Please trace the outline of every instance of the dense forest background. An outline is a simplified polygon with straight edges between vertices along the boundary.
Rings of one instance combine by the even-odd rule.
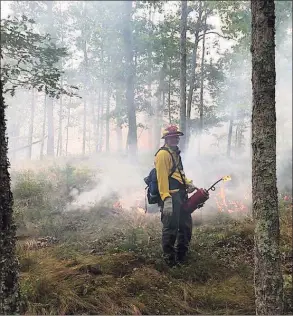
[[[30,314],[168,314],[175,313],[198,314],[252,314],[255,310],[253,268],[256,261],[253,255],[255,235],[262,242],[267,236],[266,229],[255,231],[256,216],[252,216],[252,166],[253,155],[251,146],[252,92],[261,93],[252,84],[251,24],[252,23],[251,1],[1,1],[1,87],[4,91],[1,111],[2,125],[1,153],[6,157],[4,110],[5,105],[11,184],[14,200],[13,207],[6,161],[0,172],[5,201],[0,213],[8,228],[5,256],[9,263],[0,275],[3,280],[13,271],[14,283],[6,293],[8,306],[1,305],[0,310],[15,311],[14,301]],[[145,215],[144,178],[153,165],[154,154],[162,143],[160,130],[169,123],[180,125],[185,134],[180,143],[185,172],[198,187],[207,187],[225,175],[231,175],[232,180],[219,185],[203,209],[193,213],[194,235],[191,245],[193,264],[181,270],[166,271],[161,262],[160,236],[161,230],[158,209],[149,205]],[[292,1],[275,1],[276,59],[277,172],[278,194],[272,189],[270,214],[266,213],[267,207],[259,208],[259,227],[263,228],[261,220],[273,221],[269,215],[274,214],[274,231],[281,234],[274,261],[282,266],[276,280],[284,279],[284,305],[286,311],[291,311],[292,273],[292,120]],[[256,190],[259,206],[264,200],[261,190]],[[257,275],[262,275],[262,266],[258,265]],[[21,264],[15,263],[14,249]],[[18,271],[21,297],[18,298]],[[268,159],[274,166],[274,157]],[[272,170],[270,180],[275,180]]]
[[[26,21],[25,25],[42,34],[49,33],[58,47],[66,47],[67,55],[61,58],[58,67],[62,70],[61,85],[68,84],[77,86],[80,99],[64,96],[54,101],[35,90],[18,90],[15,97],[7,100],[10,105],[7,112],[10,141],[10,155],[12,159],[29,158],[39,159],[44,156],[63,156],[77,154],[86,155],[103,151],[126,151],[131,144],[142,152],[155,150],[159,143],[161,128],[169,122],[179,123],[180,113],[180,2],[133,2],[132,7],[126,8],[124,2],[82,1],[75,2],[41,1],[18,1],[5,4],[10,15],[20,18],[24,13],[37,23],[33,24]],[[186,117],[189,146],[197,156],[204,153],[237,157],[249,153],[251,97],[250,40],[250,10],[248,2],[209,1],[201,2],[193,1],[189,7],[186,44],[187,54],[186,88],[187,92]],[[291,39],[292,33],[291,2],[280,1],[276,3],[277,17],[276,27],[277,45],[277,95],[278,147],[279,153],[289,153],[292,146],[289,135],[291,126],[291,58],[292,54]],[[199,141],[199,134],[208,135],[207,141]],[[132,56],[127,60],[128,48]]]

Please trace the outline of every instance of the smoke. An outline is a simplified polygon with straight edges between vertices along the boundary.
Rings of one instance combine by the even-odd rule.
[[[126,157],[110,155],[91,156],[86,163],[92,169],[95,174],[95,179],[96,185],[89,191],[83,192],[78,195],[77,192],[72,192],[76,199],[66,207],[68,211],[77,209],[82,210],[88,210],[95,205],[99,204],[106,199],[112,207],[117,197],[120,201],[123,208],[128,209],[139,204],[137,203],[144,199],[144,189],[145,185],[143,179],[146,175],[147,170],[140,162],[131,162]]]
[[[232,150],[231,157],[227,157],[227,138],[229,127],[229,122],[225,122],[222,126],[213,128],[201,136],[200,145],[197,135],[192,135],[187,152],[183,156],[185,171],[188,178],[192,179],[196,186],[206,188],[225,175],[231,175],[232,181],[218,184],[215,192],[211,192],[211,198],[207,203],[206,208],[216,206],[214,198],[223,185],[227,199],[242,201],[247,194],[250,202],[251,196],[251,182],[250,115],[246,120],[247,127],[243,134],[245,141],[241,152],[233,152],[234,138],[232,140]],[[67,206],[68,211],[79,209],[85,211],[105,200],[112,206],[118,197],[124,209],[129,209],[139,204],[144,206],[145,184],[143,180],[153,166],[153,153],[150,153],[149,159],[134,162],[122,156],[112,154],[108,154],[91,156],[86,163],[95,173],[95,185],[91,190],[84,192],[71,191],[74,201]],[[291,138],[292,116],[292,81],[291,77],[292,69],[291,59],[292,55],[291,42],[288,40],[277,47],[276,62],[277,79],[276,92],[277,132],[277,165],[279,190],[289,189],[292,184],[292,180],[289,175],[292,174],[292,143]],[[241,104],[245,99],[249,108],[251,104],[251,70],[244,62],[240,68],[243,57],[239,55],[235,60],[235,72],[237,81],[233,83],[233,94],[229,89],[224,95],[223,103],[228,105],[226,111],[229,113],[235,104]],[[231,78],[223,84],[231,86]],[[249,65],[251,60],[246,56]]]
[[[231,156],[227,158],[227,146],[228,140],[229,122],[223,123],[221,127],[216,127],[203,134],[200,138],[195,135],[191,137],[188,149],[183,158],[187,176],[193,179],[196,186],[203,187],[207,187],[211,185],[218,179],[225,175],[232,175],[232,181],[223,184],[226,192],[233,200],[242,200],[244,195],[248,193],[251,200],[251,148],[250,144],[251,128],[251,97],[252,93],[251,80],[251,55],[239,55],[233,58],[234,65],[229,76],[223,86],[229,87],[222,97],[222,102],[226,107],[227,115],[244,104],[248,110],[248,116],[244,120],[246,127],[243,133],[243,144],[240,152],[235,149],[235,132],[236,126],[233,127],[232,147]],[[277,174],[278,188],[279,192],[285,191],[289,193],[292,189],[292,37],[288,36],[278,42],[276,49],[276,99],[277,131]],[[288,21],[283,23],[282,27],[292,33],[292,21]],[[236,119],[233,124],[237,123]]]
[[[200,143],[197,135],[192,135],[187,152],[182,157],[187,177],[193,179],[195,185],[199,187],[208,187],[224,175],[231,175],[232,181],[222,184],[227,194],[236,200],[242,200],[246,194],[251,192],[251,176],[250,115],[245,119],[246,128],[243,132],[244,143],[240,151],[235,151],[235,124],[233,131],[231,158],[226,156],[227,150],[229,122],[224,123],[219,127],[214,127],[200,137]],[[151,152],[148,159],[134,162],[124,157],[116,156],[112,153],[95,155],[88,159],[87,164],[93,171],[95,175],[95,184],[91,190],[84,192],[79,192],[73,189],[71,195],[74,201],[67,206],[67,210],[80,209],[85,211],[107,199],[113,204],[116,196],[121,200],[123,207],[128,208],[137,205],[138,200],[144,204],[145,184],[143,180],[153,166],[153,152]],[[278,183],[279,190],[289,190],[292,186],[292,62],[292,38],[288,36],[276,46],[276,70],[277,74],[276,97],[277,125],[277,161]],[[240,54],[233,59],[234,66],[232,70],[234,77],[228,78],[223,84],[227,89],[222,96],[221,104],[226,106],[222,111],[229,115],[236,106],[251,106],[251,58],[249,52],[244,56]],[[20,93],[13,100],[7,99],[7,104],[11,105],[7,111],[10,143],[14,142],[16,149],[27,143],[29,119],[29,112],[26,104],[30,104],[32,97],[30,92]],[[81,150],[81,127],[82,116],[76,114],[82,104],[71,104],[71,116],[75,118],[70,123],[68,141],[69,145],[68,152],[76,154]],[[35,115],[34,136],[37,140],[42,138],[42,126],[44,107],[37,105]],[[35,144],[33,148],[33,157],[39,157],[40,149],[40,144]],[[59,102],[55,101],[54,116],[57,123]],[[35,95],[36,103],[40,105],[44,103],[43,96]],[[284,23],[282,28],[292,28],[292,22]],[[88,99],[88,108],[91,109],[95,101]],[[15,120],[22,123],[20,128],[14,124]],[[13,169],[19,163],[15,159],[12,164]],[[20,152],[10,154],[19,158]],[[64,116],[68,113],[67,109],[63,108]],[[63,121],[63,135],[65,132],[65,121]],[[55,131],[56,136],[58,131],[56,122]],[[65,105],[69,107],[69,101]],[[219,110],[221,105],[217,104]],[[27,154],[23,152],[23,157]]]

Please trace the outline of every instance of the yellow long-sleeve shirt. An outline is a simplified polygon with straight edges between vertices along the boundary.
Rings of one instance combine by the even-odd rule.
[[[179,190],[169,190],[169,176],[171,172],[173,165],[173,161],[171,156],[169,152],[165,150],[160,150],[155,157],[155,166],[157,174],[158,186],[159,192],[162,200],[164,201],[167,197],[171,197],[171,193],[178,191]],[[183,182],[179,172],[178,167],[177,167],[175,171],[171,177],[183,184]],[[178,154],[169,147],[168,148],[172,155],[177,165],[178,165],[179,159]],[[186,184],[193,182],[191,180],[187,179],[185,175],[183,170],[180,170],[183,177],[184,177]]]

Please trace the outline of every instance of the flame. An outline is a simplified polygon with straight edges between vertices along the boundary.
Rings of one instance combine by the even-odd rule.
[[[120,201],[116,201],[113,205],[113,208],[116,210],[122,210],[122,205]]]
[[[227,176],[222,177],[222,179],[224,182],[229,181],[231,180],[231,176],[227,175]]]
[[[142,207],[137,207],[136,210],[142,213],[145,213],[145,209],[141,208]]]
[[[127,200],[120,199],[113,204],[113,208],[117,210],[131,210],[136,211],[140,213],[145,213],[145,210],[144,199],[138,198],[133,202],[132,200],[132,202]]]
[[[247,206],[241,201],[232,200],[228,199],[225,193],[224,186],[223,184],[220,188],[219,193],[216,194],[215,198],[218,209],[221,212],[235,213],[236,212],[248,213],[249,210]],[[248,200],[248,195],[247,195],[243,197],[245,198],[244,199]]]

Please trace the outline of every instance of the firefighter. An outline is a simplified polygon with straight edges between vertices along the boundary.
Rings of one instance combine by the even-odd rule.
[[[180,153],[178,146],[180,138],[179,137],[184,135],[174,124],[164,129],[162,137],[165,142],[164,146],[169,150],[159,150],[155,157],[155,166],[157,174],[158,187],[162,203],[161,207],[162,235],[162,241],[163,255],[166,262],[169,266],[173,266],[178,263],[181,264],[186,261],[186,256],[191,238],[192,232],[192,221],[191,214],[185,213],[182,209],[182,205],[188,197],[186,193],[191,193],[196,189],[192,181],[186,178],[181,160]],[[175,162],[176,168],[170,178],[169,176]],[[175,245],[177,239],[177,244]]]

